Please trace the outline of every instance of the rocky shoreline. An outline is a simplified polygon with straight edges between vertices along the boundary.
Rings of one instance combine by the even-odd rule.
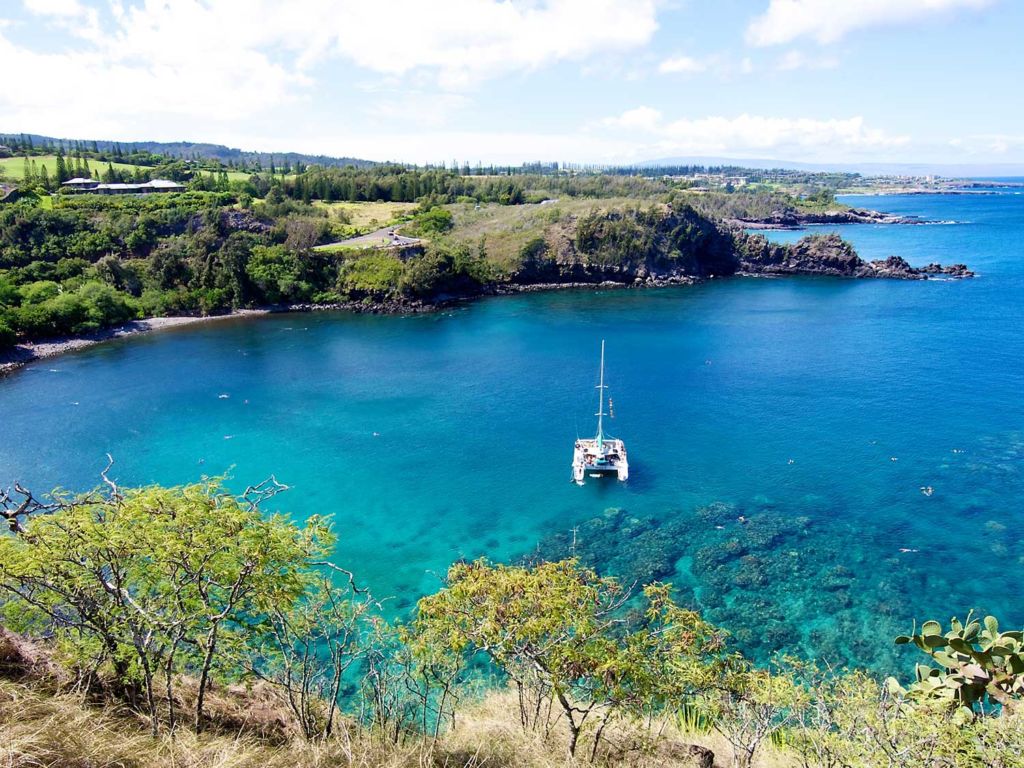
[[[226,319],[265,314],[270,311],[266,309],[244,309],[221,315],[156,317],[133,321],[125,324],[78,336],[66,336],[19,344],[8,350],[0,350],[0,375],[10,372],[32,362],[55,357],[75,350],[82,349],[115,339],[171,328]]]
[[[806,212],[794,210],[777,211],[766,217],[751,219],[733,219],[728,223],[746,229],[777,230],[796,230],[808,225],[829,225],[858,223],[914,225],[928,224],[934,222],[915,216],[900,216],[862,208],[848,208],[850,209],[819,212]]]
[[[943,265],[931,263],[923,267],[912,267],[903,257],[891,256],[883,260],[864,261],[850,244],[835,234],[809,236],[787,246],[775,244],[758,235],[737,235],[742,251],[736,275],[779,276],[793,275],[922,280],[943,276],[952,279],[974,278],[974,273],[964,264]]]
[[[640,261],[617,265],[584,264],[578,261],[576,255],[566,263],[550,262],[544,268],[520,273],[503,282],[490,283],[462,292],[442,293],[423,299],[400,297],[383,298],[371,297],[337,303],[279,305],[240,310],[222,315],[161,317],[134,321],[120,326],[77,337],[64,337],[21,344],[0,353],[0,376],[27,364],[118,338],[170,328],[227,319],[284,312],[341,311],[380,314],[411,314],[436,311],[458,303],[483,297],[556,290],[655,287],[693,284],[714,278],[736,276],[817,276],[922,280],[939,277],[958,279],[974,277],[974,273],[963,264],[914,267],[899,256],[868,262],[861,259],[851,245],[834,234],[809,236],[790,246],[772,243],[763,237],[738,230],[727,233],[730,244],[728,259],[713,263],[718,269],[694,269],[694,264]]]

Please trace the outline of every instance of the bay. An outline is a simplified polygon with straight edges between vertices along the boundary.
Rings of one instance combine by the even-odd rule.
[[[914,264],[964,262],[979,273],[977,280],[917,282],[812,278],[718,280],[691,287],[631,290],[582,290],[487,299],[430,315],[399,317],[322,313],[231,320],[116,341],[28,367],[0,381],[0,483],[82,490],[95,486],[110,452],[120,484],[181,483],[224,473],[237,491],[272,474],[291,488],[272,503],[301,520],[310,514],[331,514],[339,537],[336,558],[401,615],[420,595],[437,589],[447,565],[459,558],[513,559],[568,551],[575,528],[578,553],[626,579],[651,575],[674,582],[680,597],[732,632],[734,644],[760,660],[786,651],[889,672],[899,660],[891,638],[926,618],[944,619],[971,609],[997,613],[1007,625],[1024,623],[1019,577],[1024,567],[1024,246],[1024,196],[1001,190],[997,194],[855,197],[849,203],[953,224],[836,226],[866,259],[900,254]],[[609,431],[627,441],[632,466],[629,483],[569,483],[573,439],[593,432],[599,340],[608,340],[607,376],[615,414]],[[777,232],[769,236],[784,241],[807,233]]]

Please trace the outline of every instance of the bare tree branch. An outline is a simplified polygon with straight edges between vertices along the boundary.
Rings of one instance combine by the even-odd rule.
[[[114,465],[114,460],[111,454],[107,452],[108,464],[100,474],[103,482],[111,488],[111,500],[115,502],[120,502],[123,498],[118,489],[116,483],[109,478],[107,474]]]
[[[289,490],[290,487],[277,481],[275,476],[271,475],[270,477],[256,485],[250,485],[243,493],[240,498],[249,504],[249,511],[254,511],[264,502],[280,493]]]

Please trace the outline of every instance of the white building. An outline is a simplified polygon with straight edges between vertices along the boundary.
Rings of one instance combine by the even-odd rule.
[[[90,192],[102,194],[142,194],[160,192],[184,192],[186,187],[173,181],[162,179],[156,179],[142,183],[101,183],[93,179],[73,178],[63,183],[61,187],[76,192]]]

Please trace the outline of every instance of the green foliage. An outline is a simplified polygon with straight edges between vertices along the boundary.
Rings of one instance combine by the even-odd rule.
[[[575,244],[578,251],[597,263],[624,263],[642,261],[654,253],[657,230],[660,214],[653,208],[641,209],[635,208],[621,211],[608,212],[595,210],[579,219],[576,230]]]
[[[590,263],[608,265],[637,265],[645,263],[684,270],[692,274],[730,274],[735,270],[734,241],[731,235],[721,230],[716,223],[687,205],[670,210],[655,206],[644,208],[630,207],[609,211],[595,209],[580,218],[576,226],[575,247]]]
[[[397,286],[404,295],[420,298],[474,294],[492,275],[485,260],[478,255],[473,255],[465,245],[452,245],[445,243],[432,243],[423,255],[409,259]]]
[[[14,330],[11,326],[8,318],[6,314],[0,313],[0,349],[8,348],[14,346],[17,340],[17,336]]]
[[[281,245],[271,246],[254,246],[245,269],[249,278],[270,302],[275,303],[295,297],[299,274],[299,265],[295,255]]]
[[[844,210],[847,206],[836,203],[832,189],[823,188],[804,198],[780,191],[740,191],[731,193],[717,192],[696,193],[684,191],[675,191],[669,197],[675,206],[689,205],[703,215],[715,218],[745,220],[759,220],[776,216],[789,217],[803,211]]]
[[[484,670],[497,670],[518,693],[518,718],[523,730],[546,738],[565,727],[572,761],[585,743],[593,763],[615,729],[630,728],[654,745],[666,719],[689,731],[717,730],[732,747],[733,766],[748,768],[772,744],[780,763],[822,768],[954,768],[978,765],[1019,768],[1024,735],[1016,703],[1022,695],[1015,672],[1020,633],[1001,631],[996,620],[953,622],[947,633],[934,621],[899,642],[913,643],[941,663],[944,677],[988,677],[982,691],[966,691],[979,680],[958,680],[939,694],[926,671],[908,691],[857,672],[840,672],[785,657],[768,670],[727,652],[723,633],[672,599],[670,586],[653,582],[637,594],[571,559],[522,565],[458,562],[450,568],[443,589],[420,600],[409,624],[395,628],[381,618],[378,605],[350,573],[328,563],[334,538],[324,520],[314,516],[302,527],[259,510],[259,503],[281,487],[262,484],[234,497],[215,479],[187,486],[98,491],[79,496],[57,494],[50,504],[20,503],[0,494],[0,511],[13,532],[0,537],[0,601],[6,626],[48,640],[79,686],[111,697],[147,714],[154,730],[181,722],[189,706],[193,727],[203,727],[211,685],[260,681],[278,698],[300,733],[319,744],[334,734],[349,739],[351,725],[341,723],[346,705],[368,726],[370,736],[394,743],[426,737],[435,744]]]
[[[443,590],[419,601],[413,632],[417,648],[465,659],[482,652],[516,685],[523,727],[538,727],[540,714],[553,704],[560,708],[569,732],[569,753],[574,756],[588,722],[597,721],[592,748],[595,753],[605,726],[612,718],[628,713],[649,713],[668,702],[680,704],[715,681],[721,666],[722,636],[693,613],[672,603],[667,585],[649,585],[645,590],[645,627],[626,630],[621,611],[631,594],[613,579],[600,577],[574,560],[525,566],[492,565],[483,560],[451,566]]]
[[[739,768],[750,768],[758,751],[764,742],[780,732],[796,720],[807,704],[807,691],[786,671],[773,672],[769,670],[754,668],[739,658],[732,658],[732,668],[722,675],[720,684],[704,699],[713,727],[723,735],[733,748],[733,765]]]
[[[48,280],[43,280],[30,283],[21,287],[20,291],[22,303],[31,303],[29,304],[41,303],[57,296],[60,292],[60,285],[54,281]]]
[[[417,233],[427,237],[442,234],[452,229],[453,225],[453,214],[445,208],[438,206],[434,206],[419,214],[414,219],[413,228]]]
[[[981,623],[969,615],[964,623],[952,617],[949,630],[944,633],[939,622],[931,620],[922,624],[920,633],[895,638],[897,644],[912,644],[928,655],[937,666],[916,665],[916,681],[908,688],[911,698],[924,700],[935,699],[962,706],[976,714],[983,714],[987,703],[994,702],[1005,707],[1014,707],[1024,690],[1024,633],[1018,630],[1000,631],[998,619],[987,615]]]
[[[405,266],[401,260],[388,252],[370,252],[345,260],[340,270],[338,284],[340,290],[357,298],[365,296],[386,296],[394,292],[405,271]]]
[[[19,331],[27,337],[38,337],[50,334],[80,334],[94,331],[106,326],[119,324],[135,317],[137,312],[136,308],[129,298],[109,285],[94,281],[83,283],[73,291],[53,292],[52,284],[44,282],[33,283],[25,293],[21,305],[9,315]]]
[[[279,690],[306,738],[327,738],[334,732],[347,672],[366,655],[375,626],[372,614],[377,605],[367,591],[358,589],[351,574],[332,567],[333,571],[309,571],[301,597],[293,602],[275,602],[265,612],[265,618],[246,644],[244,668],[257,679],[268,682]],[[338,572],[348,578],[340,587],[333,578]]]
[[[104,496],[96,492],[78,497],[59,497],[59,512],[34,515],[23,524],[20,536],[0,538],[0,587],[12,598],[5,606],[5,621],[17,630],[32,630],[53,636],[65,660],[87,677],[106,671],[130,692],[140,691],[157,728],[156,686],[158,676],[163,676],[171,725],[175,721],[173,688],[177,677],[186,672],[198,676],[199,690],[194,716],[196,727],[202,726],[205,691],[213,674],[232,676],[249,655],[245,643],[269,611],[287,611],[306,590],[308,563],[323,556],[332,539],[323,521],[314,517],[301,529],[276,516],[263,516],[252,502],[226,494],[215,480],[176,488],[149,487]]]

